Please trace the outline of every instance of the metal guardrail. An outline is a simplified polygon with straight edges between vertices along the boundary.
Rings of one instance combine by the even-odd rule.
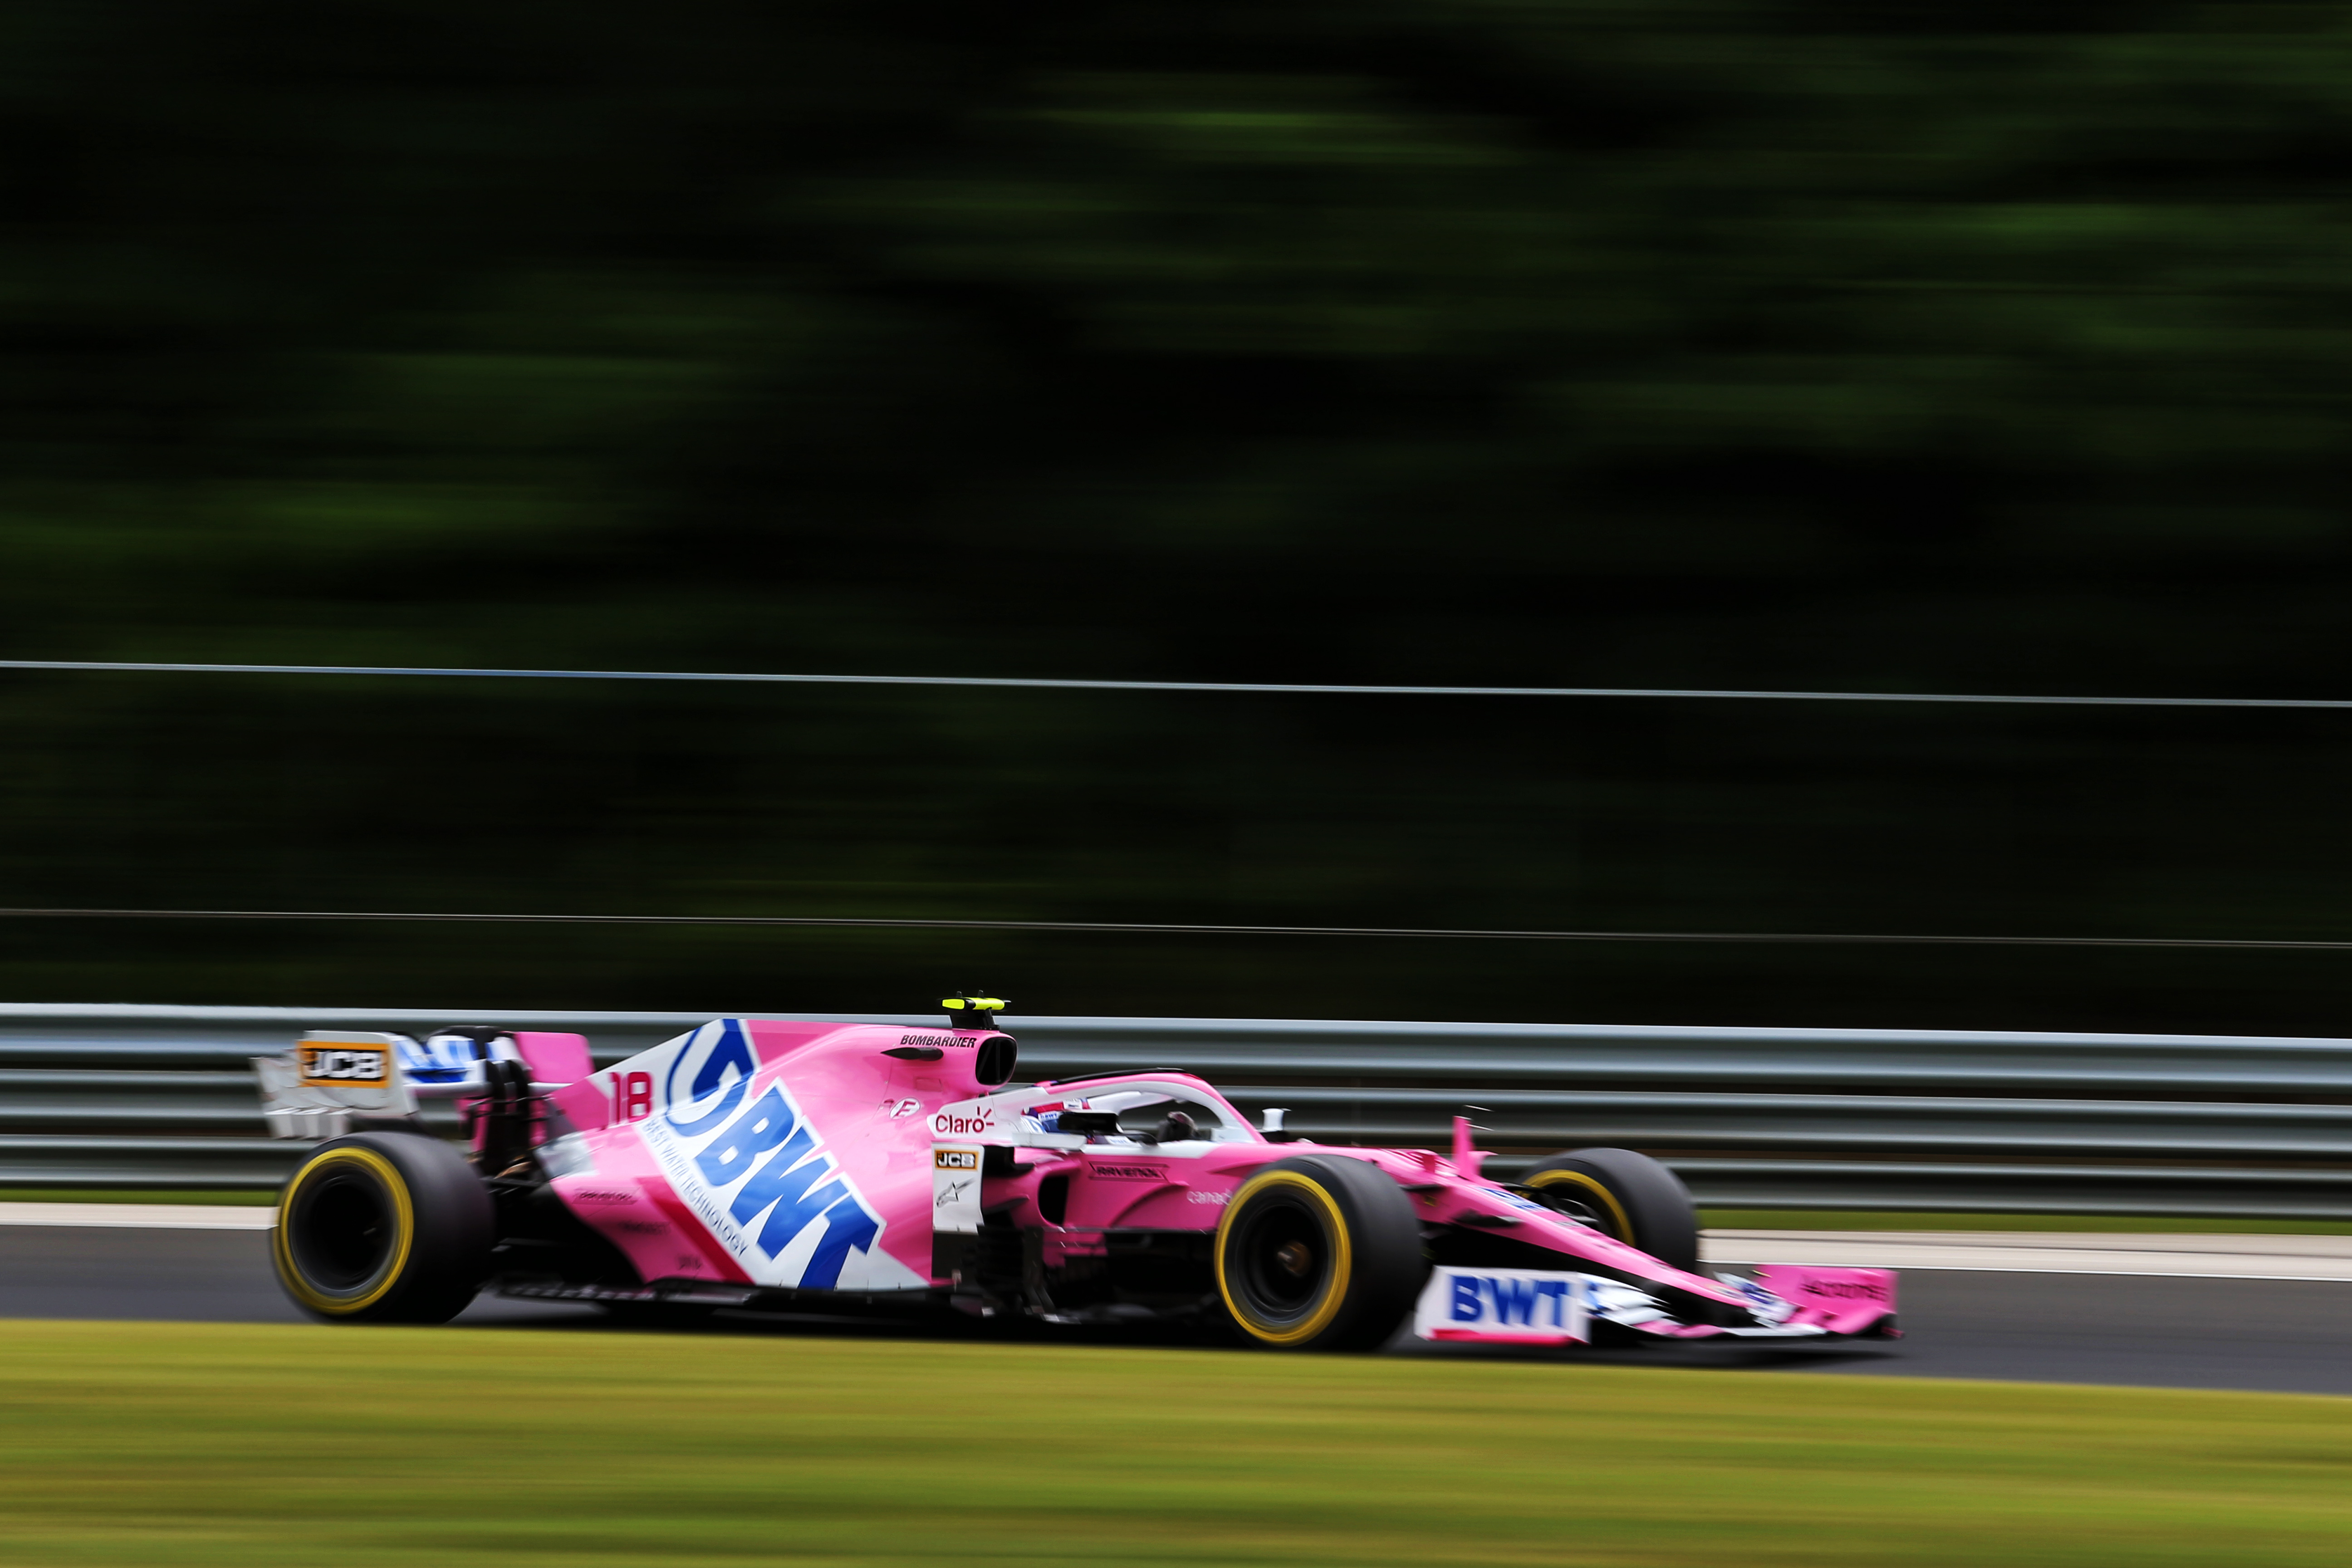
[[[1442,1144],[1451,1116],[1469,1109],[1503,1173],[1541,1152],[1596,1142],[1636,1147],[1665,1158],[1708,1205],[1782,1208],[1854,1207],[2352,1218],[2352,1041],[2260,1037],[1008,1016],[1027,1077],[1147,1067],[1182,1067],[1215,1081],[1245,1111],[1283,1105],[1299,1134],[1329,1142]],[[709,1015],[38,1005],[0,1005],[0,1186],[268,1188],[281,1180],[299,1147],[266,1138],[246,1058],[281,1050],[306,1027],[425,1030],[462,1022],[584,1033],[599,1063],[614,1062],[704,1021]],[[859,1020],[932,1025],[927,1013]]]

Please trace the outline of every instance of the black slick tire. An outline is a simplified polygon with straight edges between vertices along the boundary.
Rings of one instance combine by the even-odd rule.
[[[1247,1176],[1227,1205],[1215,1236],[1213,1263],[1217,1289],[1243,1339],[1274,1350],[1374,1350],[1386,1342],[1413,1304],[1426,1273],[1417,1217],[1408,1195],[1385,1173],[1369,1163],[1341,1156],[1319,1155],[1283,1159]]]
[[[1696,1208],[1688,1190],[1673,1172],[1651,1157],[1624,1149],[1591,1148],[1568,1152],[1542,1161],[1520,1181],[1540,1202],[1685,1272],[1698,1272],[1698,1229]]]
[[[336,1139],[316,1148],[297,1169],[282,1192],[270,1248],[280,1285],[299,1308],[318,1319],[338,1322],[439,1323],[454,1317],[473,1300],[487,1272],[497,1233],[493,1200],[472,1165],[451,1145],[421,1134],[370,1132]]]

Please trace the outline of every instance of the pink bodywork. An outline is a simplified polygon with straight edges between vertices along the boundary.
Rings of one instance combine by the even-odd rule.
[[[1895,1275],[1885,1269],[1780,1265],[1758,1266],[1751,1270],[1758,1282],[1775,1294],[1797,1305],[1800,1311],[1789,1321],[1791,1325],[1816,1324],[1830,1334],[1853,1334],[1867,1331],[1896,1310]]]
[[[550,1092],[552,1186],[571,1210],[625,1253],[644,1279],[871,1292],[949,1288],[956,1280],[933,1274],[934,1145],[1016,1142],[1021,1102],[1055,1085],[982,1087],[973,1069],[986,1030],[722,1019],[603,1071],[588,1072],[586,1043],[574,1035],[517,1035],[536,1079],[565,1085]],[[1475,1173],[1484,1154],[1270,1142],[1204,1081],[1187,1074],[1157,1070],[1090,1078],[1066,1092],[1097,1096],[1126,1085],[1176,1089],[1217,1110],[1237,1131],[1177,1156],[1148,1145],[1011,1148],[1008,1172],[982,1179],[981,1206],[1043,1235],[1046,1265],[1102,1251],[1110,1227],[1213,1232],[1234,1189],[1269,1162],[1307,1153],[1362,1160],[1387,1173],[1406,1191],[1424,1223],[1464,1225],[1557,1253],[1565,1269],[1585,1262],[1735,1308],[1753,1303],[1738,1287],[1683,1271],[1545,1208]],[[1797,1307],[1789,1322],[1838,1334],[1864,1331],[1894,1312],[1894,1277],[1884,1270],[1772,1268],[1755,1270],[1760,1284]],[[1040,1211],[1041,1183],[1070,1177],[1058,1224]],[[1704,1338],[1725,1330],[1663,1321],[1651,1332]]]

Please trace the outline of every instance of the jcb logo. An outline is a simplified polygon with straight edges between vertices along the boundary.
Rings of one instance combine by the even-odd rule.
[[[389,1053],[382,1049],[304,1047],[301,1050],[301,1076],[305,1084],[383,1084],[388,1080]]]
[[[935,1169],[951,1171],[967,1171],[977,1170],[981,1164],[978,1152],[971,1150],[936,1150],[935,1154]]]

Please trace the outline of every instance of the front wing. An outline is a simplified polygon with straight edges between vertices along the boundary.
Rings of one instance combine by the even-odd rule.
[[[1413,1322],[1416,1336],[1432,1342],[1550,1345],[1590,1342],[1596,1322],[1666,1339],[1800,1339],[1866,1335],[1895,1337],[1896,1279],[1891,1270],[1779,1266],[1758,1268],[1754,1280],[1726,1274],[1717,1278],[1745,1297],[1754,1322],[1738,1326],[1683,1322],[1674,1319],[1659,1298],[1633,1284],[1580,1272],[1441,1266],[1433,1270],[1417,1303]]]

